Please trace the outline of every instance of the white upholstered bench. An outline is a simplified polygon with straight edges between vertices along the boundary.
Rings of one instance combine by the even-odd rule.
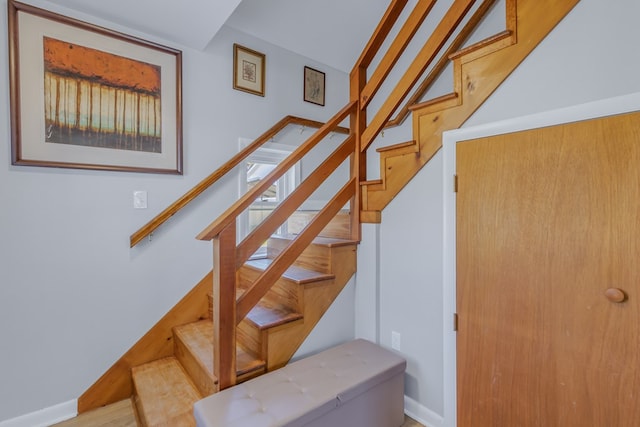
[[[274,427],[278,426],[297,427],[400,427],[404,418],[404,374],[406,362],[403,358],[366,340],[355,340],[292,363],[282,368],[205,398],[194,405],[194,413],[198,427]]]

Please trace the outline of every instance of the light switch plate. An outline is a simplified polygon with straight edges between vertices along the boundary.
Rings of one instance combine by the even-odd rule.
[[[147,193],[148,192],[139,190],[140,191],[134,191],[133,194],[133,205],[135,209],[146,209],[147,207]]]

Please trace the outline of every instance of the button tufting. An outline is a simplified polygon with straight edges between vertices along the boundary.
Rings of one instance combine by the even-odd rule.
[[[401,398],[402,394],[401,385],[406,362],[376,346],[357,341],[347,345],[361,349],[356,351],[327,350],[327,355],[312,356],[308,359],[294,362],[291,369],[278,374],[274,372],[255,379],[256,388],[252,388],[252,383],[241,385],[242,389],[226,390],[215,394],[196,404],[195,414],[199,423],[203,418],[212,422],[199,425],[208,427],[221,426],[221,413],[227,413],[237,419],[236,425],[256,427],[262,421],[271,425],[295,425],[296,421],[307,419],[312,412],[322,409],[323,413],[342,407],[353,398],[368,399],[370,387],[383,387],[385,395],[398,393]],[[386,413],[392,410],[385,402],[375,402],[374,406],[380,406],[380,410]],[[388,381],[378,384],[383,374],[385,378],[393,374],[393,385]],[[375,425],[386,425],[384,421]],[[389,371],[393,362],[393,372]]]

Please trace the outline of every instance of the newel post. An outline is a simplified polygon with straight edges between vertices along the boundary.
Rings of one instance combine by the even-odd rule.
[[[213,297],[214,302],[213,313],[214,347],[213,359],[214,363],[214,374],[218,379],[218,389],[222,390],[234,385],[236,381],[236,269],[235,255],[236,251],[236,229],[235,220],[213,239],[214,263],[213,274]]]
[[[350,128],[351,132],[355,137],[355,148],[350,161],[351,177],[356,178],[355,183],[355,196],[350,203],[351,221],[351,238],[355,240],[360,240],[361,229],[360,228],[360,212],[362,208],[361,199],[362,190],[360,186],[360,182],[365,181],[367,173],[366,168],[366,152],[361,152],[361,137],[367,125],[366,109],[361,109],[360,96],[366,84],[366,67],[356,66],[353,70],[350,76],[350,101],[357,101],[356,107],[350,117]]]

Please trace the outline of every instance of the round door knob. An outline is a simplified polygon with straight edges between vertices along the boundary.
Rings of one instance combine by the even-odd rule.
[[[614,303],[620,303],[624,302],[627,298],[627,296],[623,290],[616,288],[610,288],[605,291],[605,295],[608,300]]]

